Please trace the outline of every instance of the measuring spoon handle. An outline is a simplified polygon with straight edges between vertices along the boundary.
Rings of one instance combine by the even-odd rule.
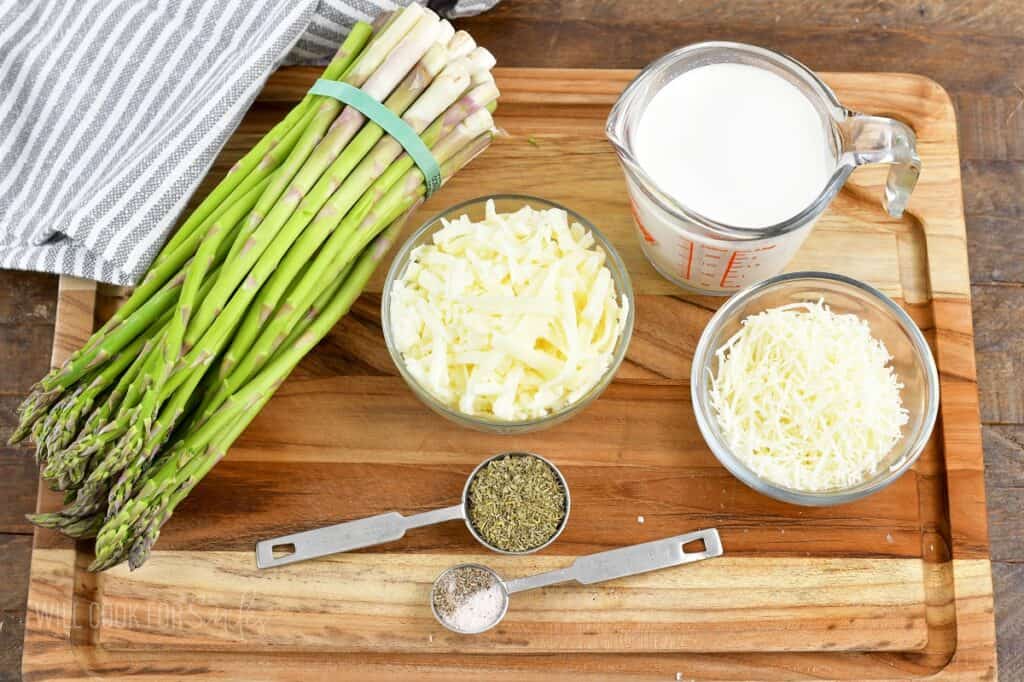
[[[405,517],[397,512],[390,512],[370,517],[260,541],[256,545],[256,557],[257,565],[260,569],[284,565],[337,553],[350,551],[395,541],[403,537],[407,530],[450,520],[463,518],[462,504]],[[274,548],[285,553],[274,557]]]
[[[697,561],[722,555],[723,551],[720,538],[716,529],[707,529],[650,542],[625,547],[580,557],[569,567],[527,577],[506,581],[506,589],[511,593],[552,585],[573,580],[586,585],[620,578]],[[690,552],[684,551],[684,545],[697,541],[703,541],[703,550]]]

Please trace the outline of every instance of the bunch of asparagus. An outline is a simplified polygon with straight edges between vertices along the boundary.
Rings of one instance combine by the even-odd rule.
[[[406,216],[424,200],[425,177],[398,143],[356,110],[328,97],[308,95],[229,172],[168,242],[130,298],[66,363],[38,382],[20,408],[20,423],[11,442],[32,436],[42,473],[54,489],[66,492],[62,511],[31,516],[33,522],[79,538],[96,537],[94,570],[102,570],[127,560],[133,569],[143,563],[175,507],[224,454],[299,361],[349,309],[400,230]],[[499,94],[491,74],[493,56],[429,10],[414,4],[371,25],[357,24],[322,75],[361,88],[407,122],[434,154],[445,182],[486,148],[494,135],[491,117]]]

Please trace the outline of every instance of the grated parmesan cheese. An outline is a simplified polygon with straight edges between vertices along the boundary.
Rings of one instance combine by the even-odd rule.
[[[900,392],[903,386],[889,364],[891,357],[883,343],[872,336],[868,323],[853,314],[835,314],[821,301],[814,303],[796,303],[769,309],[744,319],[740,330],[717,351],[718,371],[712,374],[711,403],[725,439],[736,456],[761,478],[788,488],[812,492],[850,488],[873,474],[901,437],[901,427],[908,422],[908,411],[903,407]]]
[[[589,231],[577,223],[570,224],[566,212],[558,209],[535,210],[527,205],[513,213],[499,214],[489,200],[483,221],[473,222],[465,215],[445,223],[433,236],[433,242],[413,249],[409,264],[390,292],[391,320],[396,346],[414,379],[442,403],[462,413],[502,421],[518,421],[546,416],[576,402],[597,384],[612,362],[613,352],[627,320],[627,299],[618,296],[604,254]]]

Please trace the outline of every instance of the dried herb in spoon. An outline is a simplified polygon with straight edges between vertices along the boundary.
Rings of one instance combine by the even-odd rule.
[[[493,460],[476,473],[470,485],[468,500],[469,519],[477,533],[489,544],[505,551],[520,552],[532,550],[546,543],[556,534],[566,514],[565,492],[557,475],[545,461],[527,454],[514,454]]]

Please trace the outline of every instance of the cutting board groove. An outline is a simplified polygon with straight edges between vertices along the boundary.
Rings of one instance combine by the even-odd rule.
[[[701,330],[722,300],[683,294],[649,268],[635,241],[621,174],[602,132],[604,118],[632,71],[498,69],[503,97],[496,121],[508,133],[419,212],[408,228],[456,201],[495,191],[536,194],[567,204],[592,220],[617,245],[634,278],[638,325],[625,363],[607,393],[575,419],[544,433],[507,437],[463,431],[429,412],[410,394],[388,359],[379,327],[381,270],[351,313],[299,367],[223,461],[179,508],[145,567],[132,574],[123,566],[96,577],[84,571],[91,550],[47,531],[36,531],[23,670],[35,680],[137,673],[155,680],[202,673],[216,678],[344,677],[351,679],[534,679],[595,675],[625,679],[795,679],[993,678],[996,670],[977,391],[955,116],[946,92],[927,78],[903,74],[826,74],[844,103],[863,112],[893,114],[915,126],[925,170],[905,218],[890,220],[879,208],[884,169],[858,170],[789,268],[831,270],[869,281],[899,301],[927,335],[940,369],[942,401],[938,428],[916,467],[893,485],[865,501],[829,509],[806,509],[775,502],[744,487],[721,468],[698,436],[689,400],[688,369]],[[254,540],[392,509],[416,512],[457,502],[465,475],[488,454],[511,449],[535,449],[559,463],[573,492],[573,517],[559,541],[537,556],[513,558],[487,555],[458,523],[412,531],[399,543],[261,573],[253,563]],[[517,596],[503,625],[478,639],[454,636],[433,623],[426,601],[431,579],[445,567],[467,558],[488,563],[509,577],[565,565],[577,555],[710,526],[720,528],[727,556],[716,561],[590,587],[561,587]],[[316,77],[315,70],[298,68],[278,71],[224,150],[197,195],[202,195]],[[53,361],[58,363],[116,308],[125,292],[66,277],[61,283]],[[51,510],[60,500],[41,488],[38,508]]]

